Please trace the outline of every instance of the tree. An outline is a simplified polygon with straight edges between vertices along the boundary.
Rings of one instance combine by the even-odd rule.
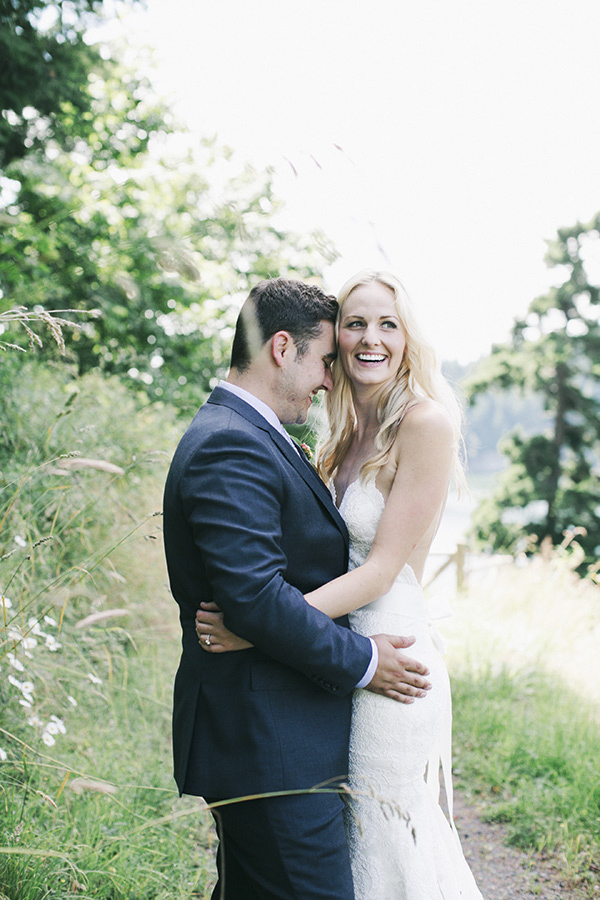
[[[546,537],[559,544],[566,529],[583,528],[587,533],[579,538],[589,563],[594,561],[600,549],[600,290],[597,273],[600,260],[600,213],[589,224],[560,229],[556,239],[549,242],[546,263],[558,270],[560,282],[531,303],[526,318],[515,322],[510,343],[494,347],[490,356],[478,367],[465,386],[472,401],[489,388],[534,391],[542,400],[548,423],[543,432],[526,437],[520,429],[507,436],[502,449],[510,464],[500,477],[496,493],[478,509],[474,520],[477,541],[496,550],[513,551],[521,539],[530,535],[539,541]]]
[[[91,99],[85,88],[89,71],[103,64],[97,48],[89,47],[84,38],[85,29],[101,14],[102,0],[0,0],[0,167],[5,167],[52,137],[61,140],[64,135],[63,123],[66,115],[80,117],[82,126],[86,124]]]
[[[33,309],[99,311],[67,343],[82,373],[92,368],[127,376],[151,396],[194,406],[203,399],[216,376],[224,372],[236,313],[251,284],[264,277],[280,274],[303,278],[317,276],[325,259],[333,259],[333,249],[321,237],[299,237],[276,226],[277,202],[273,194],[271,173],[239,166],[232,154],[209,140],[194,148],[183,131],[171,135],[184,150],[169,150],[169,130],[174,131],[169,113],[159,105],[149,86],[115,64],[109,69],[89,74],[90,126],[82,136],[79,118],[63,119],[63,142],[48,140],[41,151],[12,164],[13,195],[0,210],[0,310],[20,305]]]

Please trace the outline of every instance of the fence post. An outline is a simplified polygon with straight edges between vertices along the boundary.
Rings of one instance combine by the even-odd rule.
[[[466,544],[458,544],[455,556],[456,563],[457,591],[462,591],[465,586],[465,572]]]

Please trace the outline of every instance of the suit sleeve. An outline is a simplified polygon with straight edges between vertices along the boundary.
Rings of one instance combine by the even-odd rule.
[[[181,492],[186,517],[192,528],[195,543],[202,557],[213,597],[223,610],[226,626],[271,657],[298,670],[323,688],[342,695],[351,691],[363,676],[371,659],[372,649],[368,639],[334,623],[329,617],[307,604],[301,592],[285,581],[286,558],[281,546],[283,478],[270,462],[264,446],[255,435],[231,430],[211,437],[192,452],[182,474]]]

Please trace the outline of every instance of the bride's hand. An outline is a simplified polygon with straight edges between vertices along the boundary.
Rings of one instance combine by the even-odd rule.
[[[247,649],[254,645],[239,637],[227,629],[223,623],[223,614],[216,603],[201,603],[201,609],[197,611],[195,627],[199,642],[203,650],[216,653]]]

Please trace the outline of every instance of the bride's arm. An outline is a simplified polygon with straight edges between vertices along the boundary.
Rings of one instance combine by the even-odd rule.
[[[363,565],[337,578],[305,596],[306,601],[334,619],[369,603],[389,590],[396,577],[437,517],[446,499],[453,455],[453,433],[449,418],[444,410],[436,404],[425,402],[412,408],[403,421],[392,452],[396,453],[398,463],[392,487],[369,554]],[[229,632],[223,624],[218,608],[212,605],[210,609],[206,606],[198,615],[196,629],[199,636],[211,633],[211,650],[216,651],[243,649],[251,645]]]
[[[453,451],[453,433],[449,418],[444,409],[431,401],[414,406],[406,416],[398,433],[393,451],[397,454],[398,463],[392,487],[379,523],[372,547],[364,564],[350,572],[339,577],[305,596],[307,602],[334,618],[355,610],[371,602],[389,590],[398,574],[434,522],[445,502],[449,483]]]

